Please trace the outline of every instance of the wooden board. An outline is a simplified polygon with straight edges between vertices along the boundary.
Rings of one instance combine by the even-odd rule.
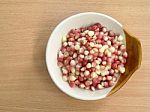
[[[150,1],[148,0],[80,0],[0,0],[0,112],[150,112],[150,58],[149,60],[150,52]],[[104,13],[113,17],[122,23],[125,29],[135,36],[140,40],[142,44],[143,54],[143,59],[141,68],[132,76],[125,86],[112,96],[102,100],[94,101],[82,101],[74,99],[61,92],[54,84],[48,74],[45,62],[45,50],[48,38],[55,26],[61,21],[65,18],[71,15],[81,12],[85,12],[86,11],[92,11]]]

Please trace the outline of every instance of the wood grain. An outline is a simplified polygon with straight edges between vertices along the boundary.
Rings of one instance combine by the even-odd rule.
[[[149,37],[150,33],[149,29],[150,25],[150,1],[148,0],[105,0],[87,0],[85,1],[75,0],[17,0],[0,0],[0,112],[69,112],[132,112],[150,112],[150,61],[149,57],[150,55],[150,39]],[[143,58],[141,67],[119,91],[113,95],[105,99],[96,101],[82,101],[74,99],[61,92],[53,83],[47,72],[45,61],[45,52],[46,44],[50,34],[56,25],[65,18],[71,15],[81,12],[85,12],[86,11],[92,11],[104,13],[109,15],[117,19],[123,24],[124,28],[141,41],[142,45],[143,54]]]

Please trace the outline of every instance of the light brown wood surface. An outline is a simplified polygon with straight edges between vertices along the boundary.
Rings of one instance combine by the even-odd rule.
[[[0,112],[150,112],[150,42],[150,0],[80,0],[12,0],[0,0]],[[54,84],[48,74],[45,62],[45,50],[46,46],[49,36],[56,25],[65,18],[71,15],[81,12],[85,12],[86,11],[92,11],[104,13],[111,16],[120,21],[123,25],[125,29],[135,36],[141,41],[142,45],[143,55],[142,66],[118,92],[111,96],[105,99],[96,101],[82,101],[74,99],[61,92]]]

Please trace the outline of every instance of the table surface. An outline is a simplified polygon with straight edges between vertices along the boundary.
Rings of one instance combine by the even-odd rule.
[[[150,61],[149,57],[150,55],[150,29],[150,0],[104,0],[85,0],[41,0],[0,0],[0,112],[150,112]],[[50,34],[57,24],[65,18],[71,15],[81,12],[85,12],[86,11],[91,11],[104,13],[113,17],[118,20],[123,24],[124,28],[128,30],[131,34],[137,37],[141,41],[143,50],[143,59],[141,67],[130,79],[124,87],[120,89],[117,93],[105,99],[96,101],[83,101],[77,100],[68,96],[60,91],[54,84],[48,74],[45,62],[45,51],[47,42]]]

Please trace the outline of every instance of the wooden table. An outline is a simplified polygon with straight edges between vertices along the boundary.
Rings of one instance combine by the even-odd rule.
[[[150,42],[150,0],[145,0],[102,0],[59,0],[0,0],[0,112],[150,112]],[[49,36],[56,25],[65,18],[71,15],[81,12],[85,12],[86,11],[92,11],[104,13],[109,15],[120,21],[126,29],[141,40],[142,44],[143,52],[143,59],[141,68],[134,74],[124,87],[115,94],[105,99],[96,101],[82,101],[74,99],[61,92],[54,84],[48,74],[45,62],[45,50],[46,46]]]

